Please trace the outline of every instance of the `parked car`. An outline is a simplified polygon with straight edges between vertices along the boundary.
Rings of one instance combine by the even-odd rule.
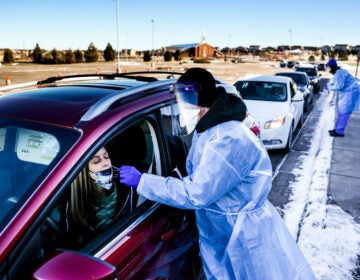
[[[320,89],[320,80],[321,74],[319,74],[317,67],[318,66],[312,65],[303,65],[296,67],[295,70],[300,72],[304,72],[308,75],[312,85],[313,85],[314,89],[314,93],[318,93]]]
[[[294,131],[297,127],[302,125],[304,100],[303,95],[297,88],[296,84],[291,78],[279,76],[262,75],[254,77],[239,79],[233,84],[241,95],[245,103],[250,114],[260,123],[261,139],[267,149],[279,149],[285,151],[289,151],[293,143],[293,135]]]
[[[279,65],[281,68],[285,68],[287,65],[287,61],[281,61]]]
[[[232,59],[231,58],[231,62],[235,64],[240,63],[242,62],[241,58],[237,57],[236,57]]]
[[[326,69],[326,64],[324,63],[321,63],[317,64],[317,67],[318,71],[325,71]]]
[[[76,200],[73,183],[99,149],[105,146],[115,169],[124,164],[130,164],[145,172],[168,176],[186,176],[185,160],[191,141],[192,133],[182,126],[181,115],[176,103],[173,85],[181,73],[153,71],[116,74],[84,75],[53,77],[38,82],[38,87],[4,95],[0,99],[0,204],[2,208],[0,215],[0,279],[162,279],[166,278],[205,279],[198,250],[196,225],[193,211],[176,209],[135,196],[136,204],[130,212],[113,221],[101,232],[93,231],[88,235],[84,235],[73,226],[70,215],[72,202]],[[218,79],[216,84],[226,87],[224,83]]]
[[[293,79],[297,85],[298,90],[303,93],[304,99],[304,110],[309,112],[311,108],[311,104],[313,100],[313,87],[308,76],[305,72],[293,71],[289,72],[281,72],[275,73],[275,75],[280,76],[284,76],[289,77]]]
[[[295,61],[287,61],[287,68],[293,68],[295,65]]]
[[[135,73],[53,77],[38,83],[39,88],[7,94],[0,98],[0,201],[2,210],[0,214],[0,279],[151,279],[179,276],[189,279],[204,278],[197,246],[197,235],[193,212],[173,208],[138,197],[133,211],[110,223],[106,229],[100,232],[94,231],[91,236],[83,236],[72,230],[68,213],[70,203],[74,197],[71,184],[99,149],[106,145],[114,167],[130,162],[145,172],[170,176],[174,176],[183,170],[188,147],[188,142],[179,122],[179,116],[173,108],[176,104],[172,88],[176,73],[139,72]]]

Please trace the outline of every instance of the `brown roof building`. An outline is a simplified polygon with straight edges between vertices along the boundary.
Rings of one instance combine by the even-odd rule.
[[[219,57],[223,57],[223,54],[218,50],[214,47],[207,43],[205,39],[205,38],[204,34],[200,43],[180,44],[176,45],[172,45],[165,48],[168,51],[173,51],[171,52],[179,51],[181,57],[197,57],[202,58]]]

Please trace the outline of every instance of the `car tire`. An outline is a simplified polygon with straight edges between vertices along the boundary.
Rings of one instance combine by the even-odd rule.
[[[314,93],[318,93],[320,90],[320,86],[318,83],[314,88]]]
[[[301,129],[303,126],[305,122],[305,119],[304,112],[303,112],[300,118],[298,123],[297,128]]]
[[[283,153],[288,153],[291,149],[293,142],[293,133],[294,129],[293,128],[293,124],[290,126],[288,138],[286,145],[282,150]]]
[[[304,111],[307,112],[309,112],[311,110],[311,106],[310,102],[311,104],[310,97],[311,96],[308,96],[305,101]]]

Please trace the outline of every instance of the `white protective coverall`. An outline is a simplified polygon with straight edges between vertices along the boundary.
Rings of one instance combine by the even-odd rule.
[[[149,174],[142,174],[137,190],[139,194],[157,202],[184,209],[195,209],[197,226],[199,231],[200,252],[207,279],[247,279],[256,280],[273,279],[280,280],[301,279],[308,280],[315,279],[313,272],[279,214],[267,199],[268,194],[272,185],[272,168],[268,155],[260,140],[240,121],[228,121],[214,126],[201,133],[195,133],[193,138],[186,165],[187,171],[190,175],[180,179]]]
[[[346,70],[340,68],[336,70],[336,71],[332,79],[328,84],[327,87],[330,91],[338,92],[338,116],[335,128],[336,133],[344,134],[346,126],[351,114],[355,110],[359,110],[360,98],[360,86],[358,81]]]

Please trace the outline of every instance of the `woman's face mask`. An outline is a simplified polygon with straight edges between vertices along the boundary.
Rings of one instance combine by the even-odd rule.
[[[95,182],[98,186],[107,190],[110,190],[112,186],[113,170],[111,166],[110,168],[102,171],[96,172],[89,171],[94,175],[95,179]]]

